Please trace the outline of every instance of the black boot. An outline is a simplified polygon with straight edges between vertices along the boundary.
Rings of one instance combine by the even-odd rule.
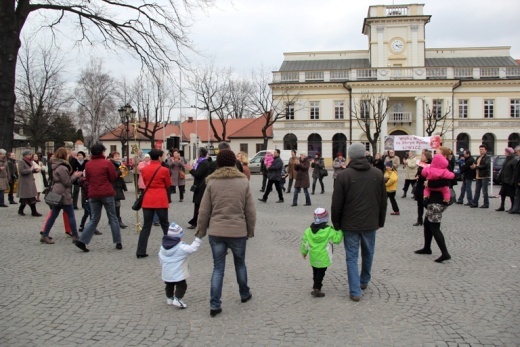
[[[31,214],[32,216],[36,216],[37,217],[42,216],[42,214],[38,213],[36,209],[36,204],[31,204],[29,205],[31,209]]]
[[[21,203],[19,208],[18,213],[20,215],[25,216],[24,209],[26,205],[26,204]]]
[[[423,224],[422,219],[420,218],[418,218],[417,222],[412,225],[415,226],[422,226]]]
[[[451,257],[447,249],[444,237],[440,229],[440,223],[430,223],[433,236],[438,246],[441,251],[441,255],[439,258],[435,259],[435,262],[442,263],[443,261],[451,259]]]
[[[116,215],[118,219],[120,228],[123,229],[127,228],[127,224],[126,226],[122,221],[120,214],[120,207],[116,207]]]

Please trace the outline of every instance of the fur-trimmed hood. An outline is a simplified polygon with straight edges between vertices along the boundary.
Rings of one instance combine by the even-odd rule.
[[[246,178],[246,175],[238,170],[235,166],[231,167],[223,167],[219,168],[206,178],[206,183],[210,181],[208,180],[215,179],[230,179],[239,177],[243,177]]]

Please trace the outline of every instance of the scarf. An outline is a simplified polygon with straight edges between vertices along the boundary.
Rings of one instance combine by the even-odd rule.
[[[205,160],[207,160],[207,157],[199,157],[197,160],[197,161],[194,166],[194,168],[196,171],[199,164],[200,163]]]

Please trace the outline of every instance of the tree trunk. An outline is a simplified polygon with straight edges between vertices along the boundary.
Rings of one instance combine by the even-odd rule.
[[[2,1],[0,7],[0,147],[8,151],[12,150],[14,125],[14,109],[16,98],[15,92],[16,66],[19,49],[21,45],[19,37],[20,33],[18,20],[14,10],[15,1]]]

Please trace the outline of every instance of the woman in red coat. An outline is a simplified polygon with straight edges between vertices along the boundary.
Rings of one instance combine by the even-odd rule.
[[[169,225],[168,216],[168,194],[171,184],[169,170],[161,165],[163,154],[163,150],[153,149],[148,153],[151,159],[150,164],[145,167],[141,170],[141,176],[145,184],[148,188],[145,193],[142,206],[143,210],[143,228],[139,236],[136,254],[137,258],[143,258],[149,256],[146,252],[147,248],[148,239],[150,235],[154,213],[157,213],[164,235],[167,234]]]

